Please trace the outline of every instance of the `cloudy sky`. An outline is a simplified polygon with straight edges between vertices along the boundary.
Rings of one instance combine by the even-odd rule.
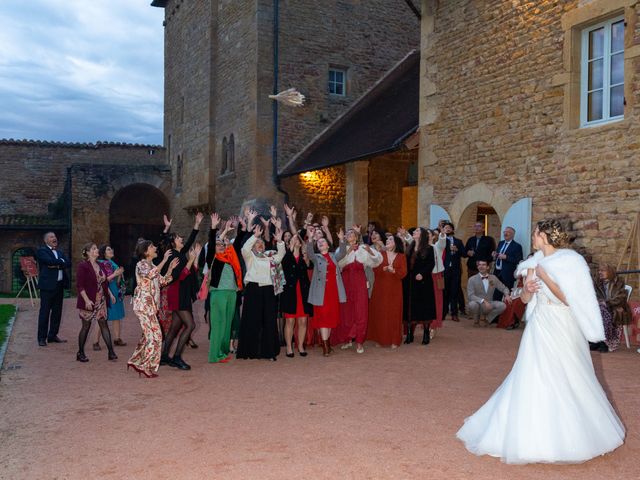
[[[162,144],[163,108],[163,9],[150,7],[151,0],[0,0],[0,134],[0,138],[90,142],[111,141],[156,144]]]

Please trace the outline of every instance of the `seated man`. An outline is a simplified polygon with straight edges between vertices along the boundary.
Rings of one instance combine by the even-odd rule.
[[[489,263],[485,260],[477,260],[476,264],[479,273],[469,278],[467,287],[468,301],[468,308],[471,315],[474,319],[474,326],[486,326],[491,323],[507,308],[504,302],[511,303],[510,290],[494,275],[489,274]],[[493,301],[495,290],[501,291],[504,295],[504,301]],[[486,320],[480,322],[480,318],[482,314],[486,315]]]

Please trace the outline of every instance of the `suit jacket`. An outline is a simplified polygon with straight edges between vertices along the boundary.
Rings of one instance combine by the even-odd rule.
[[[505,253],[507,258],[501,261],[501,277],[506,280],[509,279],[512,283],[517,266],[523,259],[523,253],[522,246],[514,240],[512,240],[504,253]],[[496,252],[499,253],[505,242],[504,240],[499,242]],[[496,260],[495,267],[498,272],[498,260]]]
[[[467,256],[464,246],[463,242],[458,238],[454,237],[454,245],[457,247],[458,251],[454,253],[451,250],[451,242],[447,237],[447,242],[445,250],[444,265],[445,271],[452,270],[457,272],[461,272],[461,258],[466,258]]]
[[[69,288],[69,280],[65,269],[71,268],[71,263],[60,250],[56,250],[58,256],[57,260],[51,249],[46,245],[39,248],[36,253],[39,269],[38,288],[41,290],[55,290],[58,284],[58,274],[61,270],[63,274],[63,288]]]
[[[476,263],[479,260],[484,260],[491,264],[492,260],[492,252],[495,251],[495,242],[492,237],[483,235],[480,238],[478,243],[475,236],[473,236],[468,239],[465,246],[465,253],[470,250],[474,250],[474,255],[468,257],[467,264],[468,269],[477,270]]]
[[[307,253],[314,266],[313,274],[309,291],[308,302],[313,305],[322,306],[324,302],[324,297],[327,272],[327,261],[323,255],[314,251],[312,242],[307,242]],[[336,254],[330,252],[329,256],[336,266],[336,278],[340,303],[346,303],[346,292],[344,287],[338,262],[345,256],[347,251],[346,246],[346,242],[342,241]]]
[[[467,286],[467,293],[468,301],[474,301],[480,303],[484,300],[490,302],[493,300],[496,289],[500,291],[505,295],[509,295],[510,291],[496,276],[491,274],[488,276],[489,284],[489,289],[485,292],[482,280],[482,277],[479,273],[469,278]]]

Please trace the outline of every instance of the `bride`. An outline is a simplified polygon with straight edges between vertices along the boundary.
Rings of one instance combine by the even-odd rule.
[[[473,415],[467,419],[457,435],[469,451],[477,455],[490,455],[512,464],[537,463],[579,463],[614,450],[624,442],[625,430],[596,378],[587,341],[597,342],[604,339],[603,324],[586,262],[579,254],[567,248],[568,237],[556,220],[539,221],[533,236],[533,244],[538,253],[518,266],[517,276],[527,276],[521,298],[527,305],[527,324],[513,368],[502,384],[485,404]]]

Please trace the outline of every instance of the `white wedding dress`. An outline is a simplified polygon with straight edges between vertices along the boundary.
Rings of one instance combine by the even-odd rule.
[[[625,430],[595,375],[587,340],[595,339],[600,336],[598,325],[585,326],[585,320],[576,320],[576,311],[560,302],[544,284],[527,308],[527,324],[513,368],[502,384],[479,410],[467,419],[457,435],[469,451],[477,455],[491,455],[511,464],[536,463],[580,463],[613,450],[624,442]],[[582,299],[580,309],[597,307],[587,267],[586,262],[573,251],[552,263],[547,260],[558,254],[546,257],[537,254],[532,263],[539,262],[559,285],[569,304],[578,299]],[[584,263],[576,274],[574,262]],[[573,271],[566,271],[569,266]]]

